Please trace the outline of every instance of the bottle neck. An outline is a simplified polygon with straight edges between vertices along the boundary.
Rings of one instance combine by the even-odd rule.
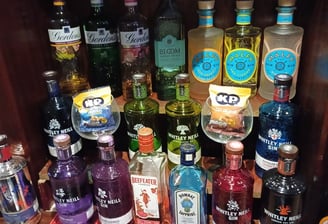
[[[148,97],[147,92],[147,88],[146,83],[138,83],[133,85],[133,95],[134,99],[138,100],[142,100],[147,98]]]
[[[227,168],[231,170],[237,170],[241,168],[242,164],[242,155],[233,155],[235,154],[226,153],[226,168]]]
[[[106,147],[99,147],[100,151],[100,158],[103,162],[108,163],[114,163],[116,160],[116,156],[114,146],[110,146]]]
[[[126,6],[127,8],[128,14],[137,14],[138,10],[137,5],[133,5],[135,6]]]
[[[60,92],[60,88],[58,82],[55,80],[47,80],[46,83],[47,81],[47,86],[48,92],[50,97],[57,97],[61,95]]]
[[[278,163],[277,169],[280,174],[284,176],[291,176],[295,174],[296,166],[296,160],[294,159],[279,158]]]
[[[251,23],[251,14],[253,10],[254,9],[236,9],[237,14],[236,19],[236,24],[239,25],[250,25]]]
[[[102,14],[104,5],[103,2],[103,0],[91,0],[91,5],[92,15],[98,15]]]
[[[176,99],[179,101],[183,101],[188,100],[190,99],[189,84],[190,83],[178,83],[176,86]]]
[[[213,18],[214,10],[200,10],[198,11],[199,17],[199,27],[213,27]]]
[[[69,160],[72,156],[72,151],[70,147],[71,146],[67,146],[62,148],[57,148],[57,159],[62,161],[67,160]]]
[[[278,14],[277,15],[277,24],[285,25],[294,23],[293,22],[293,13],[296,8],[294,7],[277,7]]]
[[[277,102],[289,102],[290,91],[290,87],[284,86],[276,86],[274,89],[274,91],[273,100]]]

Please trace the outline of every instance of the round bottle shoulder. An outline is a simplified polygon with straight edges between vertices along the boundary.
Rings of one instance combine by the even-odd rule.
[[[214,27],[197,27],[199,28],[195,28],[188,31],[188,38],[194,39],[205,38],[214,38],[223,37],[224,33],[224,30],[220,28]]]
[[[177,113],[183,115],[199,115],[201,111],[202,107],[201,104],[195,101],[191,100],[187,100],[185,101],[172,101],[168,102],[165,106],[165,110],[167,114],[169,114],[173,113],[173,114]]]
[[[282,115],[291,116],[295,116],[295,113],[297,113],[298,109],[297,105],[293,103],[290,102],[282,103],[271,101],[264,103],[259,107],[259,116],[266,114]]]
[[[48,173],[49,177],[56,178],[54,179],[65,178],[69,178],[81,175],[82,174],[86,174],[86,170],[87,166],[86,162],[80,158],[76,156],[72,156],[71,160],[62,161],[58,160],[53,162],[50,167],[49,166]]]
[[[270,35],[280,37],[278,36],[283,36],[296,35],[298,34],[303,36],[304,30],[302,27],[293,25],[294,24],[289,24],[285,25],[281,24],[282,25],[278,24],[275,25],[266,27],[264,30],[264,35]]]

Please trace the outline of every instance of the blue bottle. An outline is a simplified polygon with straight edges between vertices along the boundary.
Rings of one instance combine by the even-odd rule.
[[[170,207],[172,219],[172,223],[176,223],[203,224],[207,223],[207,218],[206,213],[207,209],[206,202],[206,187],[207,175],[204,169],[199,166],[195,164],[195,157],[196,149],[194,145],[189,143],[183,143],[180,147],[181,154],[180,165],[178,165],[171,170],[169,178],[170,194]]]

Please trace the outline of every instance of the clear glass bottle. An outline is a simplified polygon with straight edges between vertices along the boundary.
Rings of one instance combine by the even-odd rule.
[[[51,164],[48,170],[48,174],[53,194],[53,198],[55,202],[57,213],[62,224],[66,224],[87,223],[92,217],[94,213],[93,202],[93,197],[90,186],[88,181],[87,166],[86,162],[78,156],[72,156],[72,152],[70,146],[71,141],[69,135],[65,134],[56,135],[53,140],[57,150],[57,160]]]
[[[58,72],[50,70],[42,73],[42,75],[46,82],[48,91],[49,97],[43,106],[43,129],[47,138],[48,150],[51,157],[57,157],[56,147],[54,146],[53,137],[59,134],[69,134],[71,139],[71,146],[72,154],[76,154],[80,152],[82,148],[82,142],[81,138],[73,128],[72,123],[71,116],[72,98],[68,96],[62,96],[58,82]]]
[[[293,81],[290,92],[290,100],[296,95],[296,88],[302,43],[303,35],[304,31],[302,27],[296,26],[293,23],[293,13],[295,9],[295,4],[296,0],[279,0],[277,10],[278,11],[277,18],[277,23],[264,29],[263,45],[262,58],[262,62],[260,80],[259,89],[259,93],[263,98],[272,99],[274,92],[274,88],[272,84],[274,81],[274,76],[278,74],[287,74],[293,77]]]
[[[185,32],[182,20],[182,16],[178,10],[176,5],[175,0],[163,0],[162,2],[155,20],[154,29],[154,48],[155,54],[156,76],[156,90],[158,99],[163,100],[171,100],[175,99],[175,76],[180,73],[184,73],[186,61],[185,54]]]
[[[304,202],[306,187],[301,177],[295,174],[296,162],[298,155],[298,148],[294,145],[290,144],[280,145],[278,151],[279,155],[278,166],[265,172],[263,178],[260,212],[260,219],[261,223],[269,224],[274,223],[299,224],[302,223],[302,211]]]
[[[32,183],[26,160],[22,157],[18,156],[12,156],[11,152],[11,148],[8,142],[7,135],[1,133],[0,138],[0,210],[5,222],[9,224],[36,224],[40,222],[41,216],[37,196]]]
[[[196,150],[195,146],[189,143],[183,143],[180,148],[181,154],[181,160],[180,165],[178,165],[171,170],[169,177],[170,208],[171,212],[172,222],[174,224],[184,223],[193,224],[207,224],[207,210],[206,189],[207,175],[205,170],[201,167],[195,164],[195,160]]]
[[[196,99],[201,100],[205,100],[209,95],[208,89],[210,84],[221,84],[222,75],[223,45],[223,39],[224,33],[223,29],[217,28],[213,26],[214,0],[208,0],[206,1],[198,1],[199,15],[199,23],[197,28],[188,31],[188,73],[191,74],[190,79],[190,97]]]
[[[248,170],[242,166],[242,160],[244,148],[243,144],[239,141],[229,141],[225,146],[226,162],[225,166],[213,172],[212,201],[212,214],[214,223],[223,224],[229,224],[233,223],[238,224],[252,224],[253,195],[253,187],[254,179]]]
[[[113,223],[122,224],[133,223],[133,198],[128,164],[123,158],[116,158],[114,139],[112,135],[106,134],[107,135],[102,135],[98,138],[97,143],[100,155],[99,161],[92,165],[91,172],[93,184],[95,203],[98,209],[99,219],[100,223]]]
[[[131,181],[134,197],[135,219],[135,223],[155,223],[153,224],[165,223],[170,224],[171,222],[169,207],[168,188],[167,177],[168,173],[167,164],[167,155],[163,152],[158,152],[154,151],[154,138],[152,128],[145,127],[138,130],[139,150],[129,163],[129,169],[131,177]]]
[[[292,83],[292,77],[284,74],[280,74],[275,76],[274,86],[275,84],[275,92],[272,100],[261,105],[259,109],[259,130],[258,139],[256,144],[255,167],[256,174],[260,177],[262,177],[264,171],[277,167],[278,157],[278,147],[283,144],[293,144],[295,140],[295,134],[298,114],[298,110],[297,106],[289,101],[290,87]]]
[[[167,121],[167,148],[169,163],[169,168],[171,169],[178,164],[180,164],[180,147],[183,142],[188,142],[196,146],[196,157],[195,159],[196,163],[200,161],[201,155],[201,148],[199,140],[198,126],[200,122],[200,115],[202,107],[201,104],[191,99],[189,93],[189,83],[190,83],[188,74],[180,74],[176,76],[176,100],[169,101],[165,106],[165,109]]]
[[[129,157],[132,158],[139,148],[138,140],[137,135],[138,130],[143,127],[149,127],[153,129],[154,135],[154,147],[155,151],[162,151],[162,146],[160,137],[159,132],[159,103],[155,100],[147,96],[147,89],[146,78],[145,74],[133,74],[133,100],[130,101],[124,104],[124,115],[127,126],[127,133],[129,141]]]
[[[224,58],[223,79],[222,84],[228,86],[246,87],[251,88],[251,95],[253,96],[257,93],[258,73],[261,37],[261,28],[252,26],[251,21],[251,14],[253,10],[253,0],[236,0],[236,10],[237,14],[235,26],[225,29],[224,44]]]
[[[88,52],[89,72],[89,76],[90,84],[92,88],[109,85],[111,88],[111,92],[114,97],[122,96],[122,86],[120,68],[120,59],[118,37],[117,32],[117,28],[109,18],[105,14],[103,0],[91,0],[91,12],[89,18],[84,24],[84,34]]]
[[[55,64],[55,70],[57,70],[60,76],[59,81],[60,87],[63,94],[73,95],[78,92],[90,88],[88,80],[84,70],[84,66],[82,57],[81,34],[79,23],[76,17],[71,14],[67,8],[65,0],[53,0],[53,11],[49,20],[48,31],[50,42],[52,57]]]
[[[133,82],[132,77],[133,74],[142,73],[146,74],[147,82],[147,90],[149,97],[152,93],[152,76],[151,71],[152,69],[150,56],[149,35],[149,31],[148,22],[145,16],[139,13],[138,8],[138,0],[124,0],[124,3],[127,8],[127,13],[120,19],[118,27],[119,29],[120,44],[121,64],[122,89],[123,93],[123,97],[126,101],[133,99],[132,86]]]

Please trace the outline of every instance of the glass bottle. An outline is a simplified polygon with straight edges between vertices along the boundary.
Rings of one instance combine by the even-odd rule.
[[[178,10],[176,5],[175,0],[163,0],[155,20],[154,29],[154,48],[155,54],[156,76],[156,86],[157,96],[159,100],[171,100],[175,99],[175,76],[180,73],[184,73],[186,61],[185,54],[185,32],[182,20],[182,16]]]
[[[60,90],[59,85],[57,79],[59,74],[55,71],[50,70],[42,73],[42,75],[46,82],[48,91],[49,97],[43,107],[43,113],[44,127],[43,129],[47,137],[47,141],[49,153],[51,157],[57,157],[56,148],[53,141],[53,137],[59,134],[69,134],[71,139],[71,146],[72,154],[75,154],[81,151],[82,147],[82,141],[80,136],[76,132],[73,128],[72,123],[71,116],[72,98],[68,96],[62,96]]]
[[[76,93],[89,88],[89,83],[86,75],[84,72],[84,68],[82,56],[80,27],[77,18],[70,13],[66,5],[65,0],[54,0],[53,3],[54,8],[50,18],[48,28],[52,57],[54,61],[56,70],[60,73],[59,84],[63,94],[73,95]]]
[[[172,221],[173,224],[185,223],[192,224],[207,224],[207,212],[206,189],[207,175],[205,170],[201,167],[195,164],[195,156],[196,150],[195,146],[189,143],[183,143],[180,148],[181,154],[181,160],[180,165],[178,165],[172,169],[169,176],[170,196],[170,206]]]
[[[290,144],[294,143],[298,112],[297,106],[289,101],[290,87],[292,83],[292,77],[285,74],[280,74],[275,76],[274,86],[275,84],[275,92],[272,100],[261,105],[259,109],[259,132],[256,146],[255,163],[256,161],[255,168],[256,174],[261,178],[264,171],[277,167],[278,157],[278,147],[283,144]]]
[[[39,209],[39,205],[35,191],[33,187],[30,174],[28,169],[26,160],[22,157],[18,156],[12,156],[11,152],[11,148],[8,142],[7,135],[1,133],[0,138],[0,210],[5,222],[9,224],[21,224],[25,223],[34,224],[38,224],[41,218],[41,213]]]
[[[295,0],[279,0],[277,10],[278,11],[276,24],[265,28],[264,31],[263,41],[262,62],[260,80],[259,89],[259,93],[263,98],[272,99],[274,93],[274,89],[272,84],[274,81],[274,76],[278,74],[287,74],[293,77],[293,81],[290,92],[290,100],[296,95],[296,85],[298,74],[303,35],[304,31],[302,27],[296,26],[293,23],[293,13],[295,9]]]
[[[253,0],[236,0],[236,10],[237,14],[235,26],[225,29],[224,44],[224,53],[225,57],[224,61],[223,78],[222,84],[227,86],[250,87],[252,96],[256,95],[258,78],[258,67],[260,51],[261,35],[261,29],[258,27],[251,26],[251,14],[253,10]]]
[[[199,24],[197,28],[188,31],[188,73],[191,74],[190,79],[190,96],[195,99],[204,100],[209,96],[208,89],[210,84],[221,84],[222,75],[223,45],[223,39],[224,33],[223,29],[217,28],[213,26],[214,0],[208,0],[206,1],[198,1]]]
[[[167,223],[167,224],[171,223],[169,207],[168,188],[167,177],[168,173],[167,166],[167,155],[163,152],[158,152],[154,151],[154,138],[152,129],[147,127],[142,127],[138,132],[139,150],[129,163],[129,169],[131,177],[131,181],[134,197],[135,219],[135,223]]]
[[[113,223],[122,224],[133,223],[133,201],[128,164],[123,158],[116,158],[114,139],[112,135],[106,134],[107,135],[102,135],[98,138],[97,143],[100,155],[100,160],[92,165],[91,174],[92,176],[95,202],[98,210],[99,218],[100,223]]]
[[[162,151],[162,147],[161,140],[159,134],[159,103],[155,100],[147,96],[147,89],[146,78],[145,74],[133,74],[133,100],[130,101],[124,104],[124,115],[127,126],[127,133],[129,141],[129,157],[132,158],[139,148],[138,140],[137,135],[138,130],[143,127],[149,127],[153,129],[154,135],[154,147],[155,151]]]
[[[118,38],[117,31],[117,27],[106,16],[104,10],[104,5],[103,0],[91,0],[91,12],[87,21],[84,25],[84,33],[88,52],[89,72],[89,78],[91,87],[94,88],[107,85],[111,87],[111,92],[114,97],[122,96],[122,86],[120,68],[120,59]]]
[[[225,166],[213,172],[212,201],[212,214],[214,223],[225,224],[252,224],[253,192],[253,186],[254,180],[249,171],[242,166],[242,160],[244,148],[243,144],[239,141],[229,141],[225,146],[226,162]]]
[[[165,106],[165,109],[168,127],[167,128],[167,148],[169,164],[169,168],[171,169],[175,166],[180,163],[180,147],[183,142],[188,142],[196,146],[196,155],[195,162],[200,161],[201,155],[201,148],[199,140],[198,127],[200,120],[200,115],[202,107],[201,104],[191,99],[189,93],[189,74],[180,74],[176,76],[176,100],[169,101]]]
[[[55,136],[53,140],[57,150],[57,160],[51,164],[48,170],[48,174],[53,194],[53,198],[55,202],[57,213],[62,224],[66,224],[87,223],[92,217],[94,212],[93,203],[93,196],[88,181],[87,166],[86,162],[77,156],[72,156],[72,152],[70,146],[70,136],[66,134],[60,134]]]
[[[260,219],[261,223],[271,224],[272,223],[276,223],[297,224],[302,223],[302,210],[304,202],[305,192],[306,188],[305,184],[301,178],[295,174],[296,165],[296,161],[298,154],[298,148],[294,145],[290,144],[280,145],[278,151],[279,155],[278,166],[265,172],[263,176],[262,192],[261,196]]]
[[[122,85],[123,97],[126,101],[133,99],[132,83],[133,85],[132,75],[138,73],[143,73],[146,75],[147,85],[147,89],[148,95],[152,95],[152,81],[150,52],[149,41],[149,29],[146,17],[139,13],[138,8],[138,0],[124,0],[124,3],[127,8],[127,13],[120,19],[118,27],[119,28],[121,63],[121,69]]]

